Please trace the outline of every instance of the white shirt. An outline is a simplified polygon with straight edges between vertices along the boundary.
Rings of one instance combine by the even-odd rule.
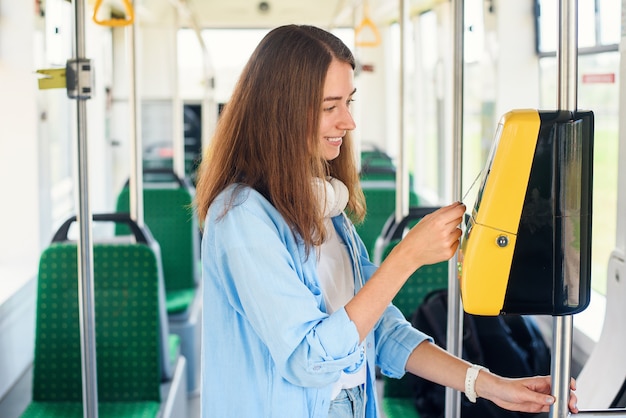
[[[331,218],[327,217],[325,223],[327,234],[327,239],[319,248],[318,257],[318,273],[323,294],[327,309],[327,313],[331,313],[344,306],[354,295],[355,290],[353,270],[347,248],[335,230]],[[342,372],[339,380],[335,384],[330,398],[335,399],[342,389],[348,389],[366,383],[366,367],[362,366],[354,373],[349,374]]]

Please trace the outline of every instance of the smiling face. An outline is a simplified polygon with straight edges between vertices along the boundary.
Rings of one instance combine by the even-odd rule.
[[[338,158],[343,138],[348,131],[354,130],[356,126],[351,114],[350,105],[353,96],[356,90],[353,83],[353,70],[351,65],[337,60],[333,60],[330,65],[327,74],[324,86],[324,96],[319,130],[322,154],[323,158],[328,161]]]

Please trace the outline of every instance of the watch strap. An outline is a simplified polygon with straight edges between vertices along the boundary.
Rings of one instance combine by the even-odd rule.
[[[475,388],[475,384],[478,374],[480,370],[484,370],[489,371],[488,369],[482,366],[478,365],[471,365],[467,370],[465,380],[465,394],[470,402],[475,403],[478,397]]]

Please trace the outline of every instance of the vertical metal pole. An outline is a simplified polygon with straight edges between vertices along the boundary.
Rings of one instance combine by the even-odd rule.
[[[453,78],[452,157],[452,190],[453,198],[460,201],[462,197],[461,187],[462,157],[463,117],[464,45],[464,0],[453,0],[453,58],[452,62]],[[447,350],[458,357],[462,356],[462,343],[463,311],[461,305],[457,265],[458,260],[456,254],[448,263],[448,307]],[[445,415],[448,418],[460,417],[460,407],[461,393],[451,388],[446,388]]]
[[[405,124],[406,104],[406,96],[404,91],[407,86],[406,50],[407,46],[407,34],[409,21],[407,0],[400,0],[399,6],[400,10],[400,71],[399,94],[399,150],[398,167],[396,173],[396,199],[395,212],[396,222],[400,222],[409,212],[409,179],[407,143]]]
[[[184,133],[184,115],[183,104],[180,93],[179,82],[178,47],[177,31],[175,30],[173,40],[173,50],[175,59],[172,60],[172,85],[173,92],[172,96],[173,142],[173,170],[179,178],[185,178],[185,156]],[[175,29],[179,27],[179,14],[175,8],[176,17],[175,18]]]
[[[80,337],[82,373],[83,416],[98,418],[96,346],[94,294],[93,245],[91,234],[92,228],[92,216],[89,197],[89,189],[86,104],[86,98],[77,97],[78,189],[78,207],[77,220],[80,230],[77,253],[79,282],[78,281]],[[84,0],[75,0],[75,58],[80,59],[85,59],[85,15]],[[77,91],[81,93],[81,77],[77,77]]]
[[[144,226],[143,183],[143,162],[141,130],[141,104],[138,98],[136,53],[136,31],[137,19],[135,19],[131,25],[127,26],[126,30],[127,46],[127,57],[130,77],[128,81],[129,85],[129,96],[128,100],[129,110],[129,117],[130,159],[129,194],[130,216],[140,226]]]
[[[577,0],[559,0],[559,40],[557,52],[558,67],[557,108],[561,110],[575,111],[577,107]],[[552,391],[557,401],[550,407],[550,418],[556,417],[563,418],[569,415],[568,403],[570,392],[569,385],[571,373],[571,350],[573,330],[573,319],[571,315],[555,316],[553,322],[554,331],[553,335],[551,372],[552,378]]]
[[[553,395],[556,399],[555,403],[551,406],[550,413],[551,418],[559,417],[564,418],[569,416],[569,411],[568,404],[570,393],[569,385],[571,368],[571,347],[573,323],[572,315],[556,316],[553,319],[553,326],[554,330],[553,334],[552,357],[551,370]]]
[[[559,41],[557,53],[558,59],[558,90],[557,107],[561,110],[566,110],[573,111],[577,109],[577,61],[578,57],[577,50],[577,0],[559,0]]]

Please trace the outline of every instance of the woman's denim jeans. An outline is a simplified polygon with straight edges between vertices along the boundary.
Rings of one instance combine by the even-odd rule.
[[[349,389],[343,389],[331,403],[329,414],[329,418],[364,418],[365,407],[364,396],[363,397],[364,390],[362,385]]]

